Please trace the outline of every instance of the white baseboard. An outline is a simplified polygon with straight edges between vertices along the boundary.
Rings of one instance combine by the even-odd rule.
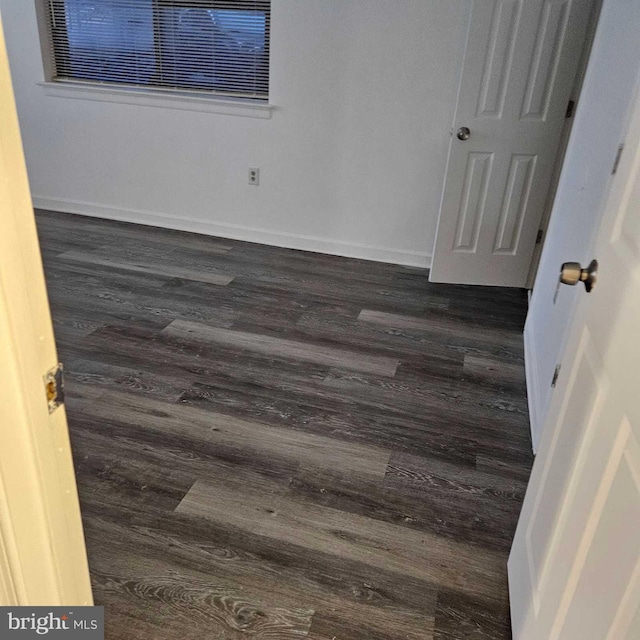
[[[79,201],[32,195],[34,208],[63,212],[184,231],[225,238],[340,256],[425,268],[429,268],[431,264],[431,255],[426,253],[379,247],[346,242],[325,238],[271,231],[264,229],[169,215],[161,213],[120,208]]]
[[[524,333],[524,350],[527,397],[529,412],[530,427],[532,440],[533,452],[536,453],[538,444],[538,438],[541,428],[539,412],[540,402],[539,379],[536,364],[535,353],[535,349],[531,332],[527,330],[527,324],[525,324]]]

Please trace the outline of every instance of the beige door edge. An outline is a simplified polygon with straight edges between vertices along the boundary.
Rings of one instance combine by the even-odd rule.
[[[92,597],[70,445],[64,406],[49,415],[43,376],[58,363],[19,129],[3,32],[0,24],[0,563],[0,605],[92,605]]]

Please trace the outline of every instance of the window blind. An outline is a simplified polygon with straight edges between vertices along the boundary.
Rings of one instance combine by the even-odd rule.
[[[54,80],[72,80],[170,90],[195,90],[231,96],[264,100],[268,98],[269,62],[270,0],[44,0],[54,66]]]

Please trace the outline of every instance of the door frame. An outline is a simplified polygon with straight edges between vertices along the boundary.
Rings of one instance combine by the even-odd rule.
[[[93,605],[72,457],[64,405],[49,413],[44,376],[58,363],[39,247],[2,26],[0,17],[0,211],[0,429],[3,441],[0,450],[0,605]]]

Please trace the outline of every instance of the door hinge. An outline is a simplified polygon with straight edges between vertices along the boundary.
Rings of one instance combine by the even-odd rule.
[[[565,116],[567,119],[572,117],[574,113],[575,107],[575,101],[573,100],[569,100],[566,111]]]
[[[612,175],[616,173],[619,165],[622,153],[624,148],[624,144],[620,144],[617,151],[612,170]]]
[[[64,391],[63,368],[62,363],[58,363],[58,365],[47,372],[44,377],[45,390],[49,411],[50,414],[54,412],[58,407],[64,403]]]
[[[561,368],[561,364],[557,364],[559,365],[556,365],[552,379],[551,386],[553,388],[555,387],[558,379]]]
[[[540,244],[542,241],[544,233],[544,231],[543,229],[539,229],[537,233],[536,240],[535,244]]]

